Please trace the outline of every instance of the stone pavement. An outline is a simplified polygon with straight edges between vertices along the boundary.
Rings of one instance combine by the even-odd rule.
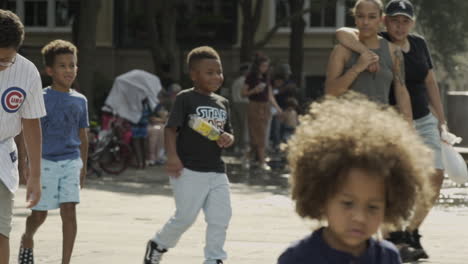
[[[153,167],[146,170],[128,170],[122,175],[110,177],[91,178],[82,192],[82,201],[78,208],[78,235],[72,260],[72,264],[99,264],[103,263],[124,264],[142,263],[146,243],[170,216],[174,210],[174,204],[167,178],[160,167]],[[294,212],[293,205],[287,194],[287,175],[237,174],[233,172],[229,175],[232,179],[232,197],[233,215],[229,229],[226,246],[229,256],[227,263],[244,264],[260,264],[275,263],[278,256],[290,243],[306,235],[316,225],[309,221],[302,221]],[[466,203],[468,195],[468,188],[451,188],[450,183],[444,191],[446,195],[442,202],[450,206],[441,205],[431,212],[422,229],[424,235],[423,242],[431,257],[430,261],[420,263],[459,264],[468,264],[468,208]],[[36,264],[61,263],[61,222],[58,210],[49,212],[49,217],[36,235],[35,245]],[[205,224],[201,213],[194,225],[185,233],[177,247],[165,254],[163,263],[175,264],[202,263]],[[11,238],[11,263],[16,263],[19,240],[24,228],[25,218],[30,212],[24,207],[25,191],[22,187],[17,194],[14,212],[13,230]]]

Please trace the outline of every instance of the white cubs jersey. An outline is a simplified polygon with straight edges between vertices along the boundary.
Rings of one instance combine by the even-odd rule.
[[[22,56],[17,53],[16,59],[14,64],[0,72],[0,169],[0,179],[12,192],[16,190],[18,185],[17,156],[16,148],[13,138],[20,133],[22,128],[21,119],[34,119],[39,118],[45,115],[45,111],[41,79],[38,71],[34,64]]]

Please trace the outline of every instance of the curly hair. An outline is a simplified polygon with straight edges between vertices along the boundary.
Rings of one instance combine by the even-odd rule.
[[[190,51],[187,56],[187,63],[189,70],[193,69],[194,64],[198,62],[203,59],[215,59],[220,61],[220,57],[217,51],[213,48],[209,46],[202,46],[195,48]]]
[[[0,48],[13,48],[16,50],[18,50],[22,43],[24,39],[24,26],[18,16],[11,11],[5,10],[0,9]]]
[[[384,180],[386,192],[386,206],[384,222],[395,226],[400,225],[409,218],[416,203],[421,203],[422,206],[428,206],[433,193],[428,182],[429,175],[434,172],[432,168],[432,154],[429,148],[425,146],[413,128],[392,108],[369,101],[365,96],[351,91],[339,97],[328,96],[323,101],[311,104],[307,114],[301,117],[300,124],[297,128],[295,134],[288,142],[288,158],[291,169],[292,198],[296,203],[296,211],[302,217],[321,220],[324,216],[323,211],[326,201],[338,191],[349,170],[353,168],[358,168],[374,172]]]
[[[77,47],[73,44],[71,42],[59,39],[50,42],[42,48],[41,52],[45,66],[52,67],[55,61],[55,57],[58,55],[63,54],[72,54],[76,57],[78,52]]]

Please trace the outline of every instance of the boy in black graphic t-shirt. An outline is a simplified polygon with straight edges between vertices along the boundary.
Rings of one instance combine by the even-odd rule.
[[[176,212],[148,244],[143,264],[155,264],[160,263],[162,254],[176,245],[182,234],[192,225],[201,209],[203,209],[207,223],[205,253],[205,264],[219,264],[228,257],[223,248],[226,236],[226,232],[231,215],[229,184],[224,164],[221,158],[221,149],[231,146],[234,140],[231,131],[228,100],[214,93],[222,86],[223,76],[221,63],[218,53],[210,47],[204,46],[193,49],[188,55],[187,61],[191,78],[194,84],[193,88],[180,92],[177,96],[171,113],[165,129],[165,145],[168,156],[166,167],[173,190],[176,206]],[[222,132],[217,140],[213,141],[195,131],[189,125],[189,121],[192,115],[200,117]]]

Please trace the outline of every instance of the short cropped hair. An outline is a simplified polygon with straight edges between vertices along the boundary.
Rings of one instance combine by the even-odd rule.
[[[56,56],[62,54],[72,54],[77,57],[77,47],[73,44],[71,42],[59,39],[52,41],[45,45],[41,51],[41,52],[45,66],[50,67],[54,66],[55,58]]]
[[[187,63],[189,70],[192,70],[195,64],[204,59],[215,59],[220,61],[220,57],[217,51],[211,47],[209,46],[201,46],[196,48],[195,48],[190,51],[187,56]]]
[[[421,206],[428,206],[433,193],[428,182],[429,176],[434,172],[432,164],[432,152],[424,144],[411,126],[390,106],[384,106],[370,101],[364,96],[351,91],[339,97],[328,96],[321,102],[313,103],[306,114],[300,118],[300,124],[288,144],[288,159],[291,169],[292,198],[296,203],[296,211],[302,217],[321,220],[324,218],[324,210],[326,202],[338,192],[350,170],[354,168],[366,170],[383,179],[385,183],[385,202],[386,206],[384,222],[391,227],[401,226],[409,218],[416,203],[421,203]]]
[[[0,9],[0,48],[13,48],[17,51],[22,44],[24,39],[24,26],[23,24],[17,15],[10,11]]]

